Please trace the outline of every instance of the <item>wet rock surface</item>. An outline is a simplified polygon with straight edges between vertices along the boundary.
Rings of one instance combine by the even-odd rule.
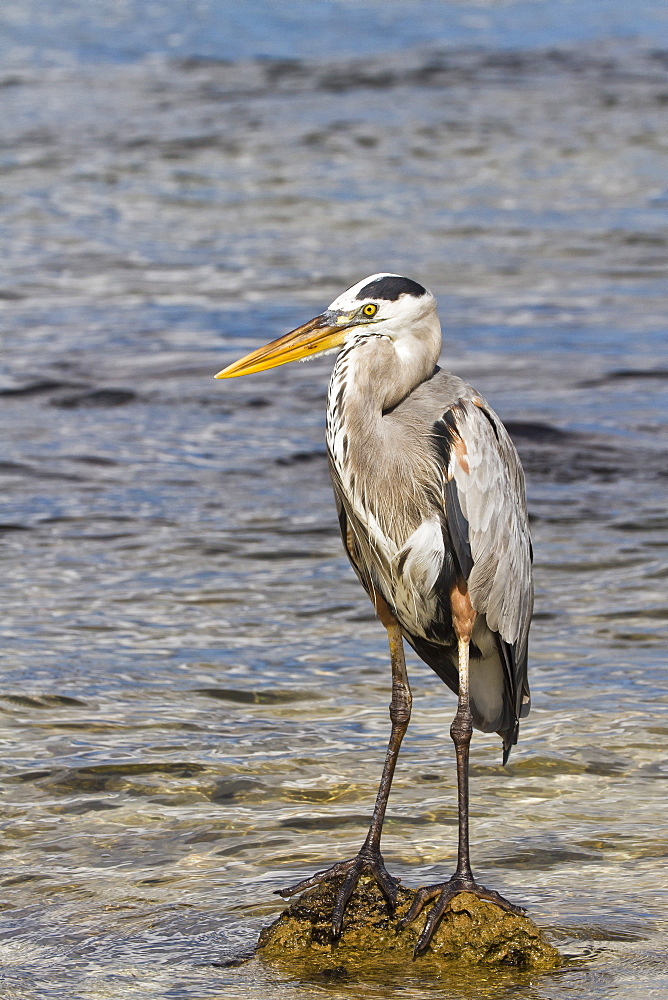
[[[407,911],[415,895],[415,890],[399,887],[397,911],[390,917],[387,905],[376,883],[369,876],[361,880],[347,907],[340,941],[333,943],[331,933],[331,914],[341,881],[337,880],[315,887],[290,904],[275,922],[261,931],[257,953],[265,959],[296,965],[303,963],[310,971],[357,968],[367,964],[399,967],[413,961],[413,951],[426,917],[422,915],[400,932],[396,931],[397,922]],[[427,952],[417,959],[416,963],[437,967],[447,967],[454,963],[468,966],[479,965],[548,971],[562,964],[561,956],[530,918],[510,913],[469,893],[460,893],[453,900],[436,931]]]

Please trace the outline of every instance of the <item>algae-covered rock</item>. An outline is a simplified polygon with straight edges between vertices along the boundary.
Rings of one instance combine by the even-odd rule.
[[[333,880],[311,889],[290,905],[274,923],[262,930],[258,944],[258,954],[264,958],[286,962],[304,960],[312,967],[318,965],[318,958],[359,967],[365,963],[402,966],[413,961],[413,949],[424,923],[423,915],[400,932],[396,931],[397,922],[407,911],[415,894],[414,890],[399,887],[396,913],[390,917],[387,905],[375,881],[369,877],[362,877],[346,908],[342,933],[338,942],[331,942],[331,915],[341,880]],[[465,892],[454,897],[433,937],[428,950],[417,962],[440,966],[457,964],[515,967],[534,970],[549,970],[561,965],[561,957],[529,918],[504,911],[494,904]]]

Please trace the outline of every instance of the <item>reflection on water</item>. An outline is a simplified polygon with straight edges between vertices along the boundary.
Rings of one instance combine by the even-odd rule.
[[[4,82],[0,209],[7,245],[0,304],[5,333],[0,401],[3,422],[2,773],[2,982],[7,997],[383,997],[398,987],[406,997],[644,998],[665,996],[668,732],[665,359],[666,55],[658,44],[504,52],[487,47],[293,61],[142,60],[125,64],[61,63],[37,70],[25,51]],[[574,961],[556,974],[532,980],[517,974],[424,982],[417,964],[399,984],[383,979],[293,982],[287,970],[238,961],[249,954],[260,926],[279,911],[274,890],[360,847],[373,801],[388,729],[389,672],[384,636],[341,551],[323,452],[324,397],[331,358],[221,385],[211,375],[239,354],[306,319],[359,276],[385,269],[414,274],[439,295],[445,330],[444,364],[473,382],[508,423],[526,466],[536,559],[537,603],[531,662],[534,707],[506,769],[495,738],[475,734],[472,765],[473,852],[480,878],[526,906]],[[454,699],[427,667],[411,657],[414,715],[397,772],[384,838],[387,865],[411,885],[451,872],[456,848],[455,774],[448,730]]]

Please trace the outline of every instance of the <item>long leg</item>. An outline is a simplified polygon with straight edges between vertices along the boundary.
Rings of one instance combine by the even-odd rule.
[[[450,734],[455,746],[457,774],[459,835],[458,840],[458,858],[455,876],[472,880],[470,861],[469,834],[469,759],[470,743],[473,729],[469,698],[469,640],[459,640],[458,647],[459,671],[459,688],[457,712],[450,728]]]
[[[392,695],[390,707],[390,715],[392,727],[380,783],[368,833],[357,857],[337,864],[289,888],[279,891],[280,895],[286,898],[329,879],[345,874],[345,878],[337,897],[332,916],[332,931],[335,938],[340,936],[345,908],[361,875],[368,872],[374,876],[392,912],[395,910],[398,880],[389,875],[385,867],[380,848],[382,828],[399,750],[410,720],[412,700],[406,669],[401,631],[393,617],[385,607],[380,617],[388,632],[392,670]]]
[[[525,912],[523,908],[513,905],[498,893],[476,883],[471,870],[469,846],[469,752],[472,733],[472,716],[469,700],[469,644],[475,614],[465,593],[456,597],[452,594],[453,620],[458,637],[458,660],[459,690],[457,711],[450,729],[450,734],[455,746],[457,769],[459,833],[457,865],[455,873],[447,882],[419,889],[409,910],[398,924],[400,930],[414,919],[431,900],[436,899],[436,903],[429,913],[423,930],[415,946],[415,954],[419,955],[427,948],[435,930],[453,897],[463,891],[471,892],[480,898],[488,900],[507,910],[521,915]],[[468,605],[469,614],[461,613]]]
[[[391,722],[391,732],[383,770],[369,830],[364,846],[373,849],[379,849],[384,818],[392,781],[401,744],[409,723],[411,715],[412,699],[406,671],[402,637],[398,624],[395,622],[387,627],[392,667],[392,695],[389,710]]]

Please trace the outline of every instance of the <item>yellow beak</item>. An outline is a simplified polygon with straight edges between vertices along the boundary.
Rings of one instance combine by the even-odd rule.
[[[331,315],[322,314],[302,326],[245,356],[216,374],[217,379],[236,377],[255,373],[341,346],[349,327],[347,323],[348,317],[340,317],[343,321],[341,325],[333,325]]]

